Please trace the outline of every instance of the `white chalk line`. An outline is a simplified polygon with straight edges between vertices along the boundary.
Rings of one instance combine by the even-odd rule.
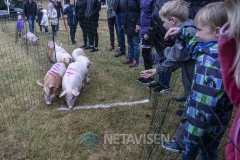
[[[67,108],[63,107],[58,108],[57,110],[71,110],[86,109],[90,109],[95,108],[93,109],[102,108],[107,108],[119,106],[125,106],[129,105],[128,106],[137,104],[141,104],[150,102],[149,99],[144,99],[144,100],[129,102],[121,102],[109,104],[101,104],[89,106],[77,106],[72,109]]]

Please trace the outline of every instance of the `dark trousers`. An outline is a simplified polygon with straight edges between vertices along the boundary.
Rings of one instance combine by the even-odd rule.
[[[98,19],[89,19],[91,20],[86,20],[87,24],[86,22],[88,28],[87,33],[87,34],[89,41],[89,45],[96,47],[98,47],[98,34],[97,30],[98,26]]]
[[[151,48],[147,48],[142,48],[142,54],[144,61],[144,66],[145,70],[152,69],[152,59],[151,52]],[[142,39],[142,45],[149,45],[149,47],[151,46],[151,44],[149,40],[146,40]]]
[[[48,26],[43,26],[45,30],[45,33],[49,32],[48,31]]]
[[[115,41],[114,26],[115,26],[116,35],[118,36],[117,28],[116,21],[116,17],[110,17],[112,18],[108,18],[108,26],[110,34],[110,43],[112,44],[110,44],[114,49],[115,47]],[[119,44],[118,45],[119,47]]]
[[[125,40],[125,36],[123,32],[123,29],[121,27],[121,21],[123,16],[123,12],[119,11],[121,12],[116,12],[116,20],[118,32],[118,41],[120,45],[120,51],[121,53],[125,53],[126,51]]]
[[[42,32],[42,27],[41,23],[42,22],[38,23],[40,28],[40,32]]]
[[[70,35],[72,43],[74,40],[75,42],[75,36],[77,25],[69,25],[70,31]]]
[[[56,31],[57,33],[56,29],[56,25],[51,25],[52,31],[54,36],[57,36]]]
[[[84,44],[87,45],[87,27],[88,27],[86,23],[86,20],[82,19],[84,20],[79,20],[79,24],[81,28],[83,37]]]

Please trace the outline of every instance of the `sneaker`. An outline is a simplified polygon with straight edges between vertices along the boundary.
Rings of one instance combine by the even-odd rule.
[[[126,61],[121,64],[130,64],[134,61],[127,59]]]
[[[90,46],[86,46],[85,49],[86,50],[95,48],[93,46],[89,45]]]
[[[114,50],[116,50],[116,52],[120,52],[120,47],[116,47],[118,48]]]
[[[76,45],[78,43],[76,41],[72,41],[72,45]]]
[[[178,102],[182,102],[186,101],[187,97],[187,96],[184,92],[182,95],[178,96],[174,95],[173,97],[172,95],[172,99]]]
[[[168,142],[170,143],[164,142],[162,145],[162,147],[169,151],[174,152],[179,152],[180,153],[185,151],[185,148],[180,147],[176,142]]]
[[[154,79],[152,78],[148,78],[146,79],[141,77],[136,80],[143,84],[150,84],[154,82]]]
[[[158,82],[154,83],[152,83],[146,87],[150,89],[151,88],[161,87],[160,86],[162,85]]]
[[[184,110],[177,110],[176,113],[179,117],[182,117],[183,111]]]
[[[160,93],[169,92],[170,91],[170,87],[166,87],[162,85],[160,86],[159,86],[153,89],[153,92],[156,93]]]
[[[98,50],[98,48],[97,47],[93,47],[91,51],[89,52],[97,52]]]
[[[84,48],[88,46],[85,44],[79,47],[80,48]]]
[[[112,51],[116,49],[111,45],[110,44],[109,51]]]
[[[136,60],[132,60],[134,61],[130,64],[129,68],[137,67],[138,66],[138,62]]]

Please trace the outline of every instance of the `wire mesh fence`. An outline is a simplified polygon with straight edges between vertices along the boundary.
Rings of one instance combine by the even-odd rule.
[[[140,71],[144,69],[141,64],[134,69],[130,69],[122,64],[126,57],[114,58],[115,52],[108,52],[109,40],[108,36],[109,32],[105,21],[99,21],[99,52],[93,53],[85,51],[93,65],[91,69],[91,80],[89,85],[87,85],[82,89],[75,106],[90,106],[98,104],[105,105],[121,102],[129,102],[149,99],[151,103],[139,104],[134,107],[120,108],[106,112],[100,109],[87,111],[82,110],[78,112],[74,111],[70,111],[70,113],[57,111],[57,109],[67,106],[64,98],[55,98],[51,106],[46,105],[43,96],[41,88],[37,85],[36,80],[43,82],[43,78],[52,65],[46,58],[47,41],[52,40],[52,33],[46,34],[40,32],[38,26],[35,26],[35,34],[39,39],[39,45],[25,44],[17,34],[15,27],[15,21],[10,21],[4,18],[1,22],[2,32],[12,38],[0,45],[1,68],[0,77],[0,95],[1,99],[0,104],[0,139],[2,152],[0,156],[7,159],[25,159],[23,158],[33,159],[37,157],[42,159],[49,158],[58,158],[62,157],[76,159],[90,159],[87,150],[81,149],[74,154],[70,154],[72,149],[82,148],[74,137],[76,137],[81,133],[91,130],[97,133],[103,138],[105,134],[114,133],[135,134],[158,135],[163,136],[170,141],[175,137],[177,127],[181,119],[176,113],[182,102],[177,102],[172,99],[172,95],[180,95],[184,92],[182,87],[181,78],[181,72],[178,70],[172,74],[170,87],[172,91],[162,94],[154,94],[151,89],[147,89],[145,85],[140,84],[136,82]],[[160,136],[161,142],[135,144],[131,143],[132,150],[125,150],[127,144],[122,144],[118,147],[101,143],[99,148],[104,148],[105,152],[95,149],[94,152],[101,154],[96,159],[106,158],[121,159],[154,159],[181,159],[181,153],[175,153],[165,150],[162,146],[163,141]],[[69,45],[69,30],[61,29],[57,32],[56,43],[62,44],[64,49],[70,54],[77,47]],[[219,159],[225,159],[224,150],[227,140],[229,130],[228,128],[222,139],[219,149]],[[76,39],[79,43],[83,41],[80,29],[77,29],[76,35]],[[112,155],[107,152],[122,152]],[[155,76],[155,81],[158,81],[158,76]],[[117,148],[113,150],[108,148]],[[55,148],[62,148],[59,150]]]

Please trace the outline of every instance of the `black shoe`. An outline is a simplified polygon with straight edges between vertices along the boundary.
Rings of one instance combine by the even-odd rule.
[[[150,84],[154,82],[154,79],[152,78],[148,78],[146,79],[141,77],[136,80],[143,84]]]
[[[119,57],[125,55],[125,53],[123,53],[119,52],[119,53],[115,55],[115,57]]]
[[[85,49],[85,50],[92,49],[95,47],[88,45],[90,46],[86,46]]]
[[[181,94],[183,95],[177,96],[172,96],[172,99],[178,102],[182,102],[186,101],[186,99],[187,97],[185,93]]]
[[[183,110],[177,110],[176,113],[179,117],[182,117],[183,113]]]
[[[76,41],[72,41],[72,45],[76,45],[78,43]]]
[[[159,86],[155,88],[154,88],[152,92],[159,94],[163,93],[168,92],[170,91],[170,87],[166,87],[162,85],[160,86]]]
[[[78,48],[84,48],[88,46],[84,44],[85,45],[83,45]]]
[[[162,85],[158,82],[154,83],[152,83],[146,87],[150,89],[151,88],[155,88],[160,86]]]
[[[89,52],[97,52],[98,50],[98,48],[97,47],[93,47],[91,51]]]

